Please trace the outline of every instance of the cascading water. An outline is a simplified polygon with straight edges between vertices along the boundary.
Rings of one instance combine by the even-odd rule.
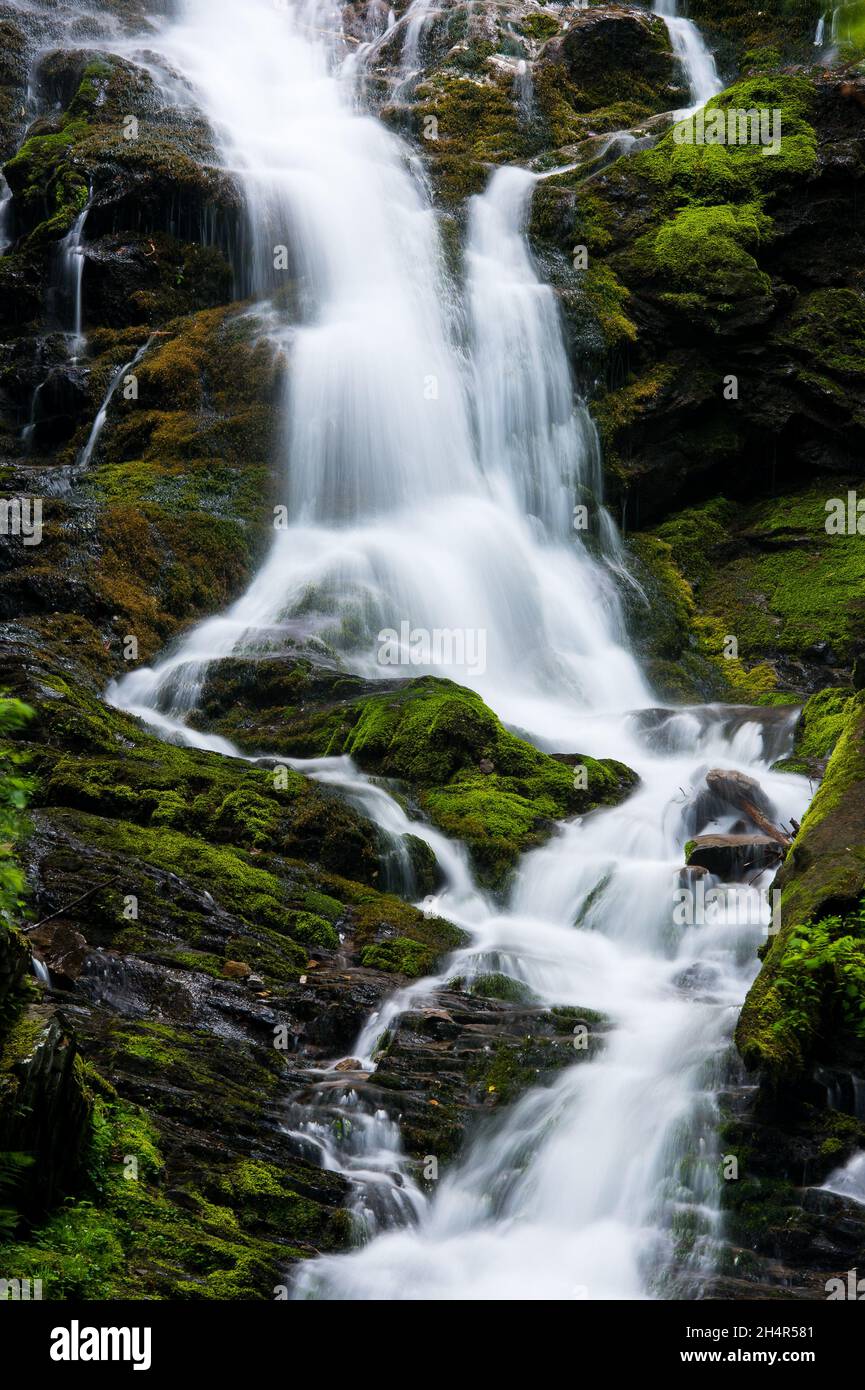
[[[124,382],[128,375],[143,358],[153,339],[149,338],[126,364],[119,367],[112,376],[108,389],[94,421],[90,433],[77,461],[79,468],[83,469],[88,466],[106,422],[110,405],[118,387]]]
[[[771,718],[712,709],[638,718],[653,700],[621,637],[613,570],[619,551],[601,506],[599,457],[593,426],[574,398],[554,297],[539,281],[523,233],[533,176],[501,169],[469,209],[464,316],[443,267],[434,212],[403,145],[343,96],[319,40],[265,0],[251,0],[238,27],[232,0],[186,0],[180,22],[149,42],[192,80],[247,193],[256,293],[266,299],[280,284],[273,248],[289,246],[302,321],[273,330],[287,359],[284,499],[289,519],[249,589],[227,612],[200,625],[158,667],[136,671],[113,688],[108,698],[197,745],[236,756],[228,741],[185,727],[208,663],[237,651],[276,651],[285,633],[323,633],[357,672],[380,675],[375,637],[381,628],[468,629],[486,634],[484,663],[431,667],[477,688],[502,717],[549,749],[618,756],[640,773],[640,789],[621,807],[563,826],[546,847],[527,856],[508,905],[493,905],[473,884],[464,853],[406,814],[343,759],[297,767],[344,790],[396,842],[410,830],[431,843],[445,878],[434,909],[466,929],[470,943],[446,969],[467,979],[493,968],[523,982],[541,1003],[597,1010],[612,1024],[600,1056],[566,1069],[551,1088],[532,1091],[452,1167],[431,1199],[410,1187],[396,1129],[334,1071],[323,1073],[316,1103],[285,1120],[298,1142],[359,1183],[358,1206],[367,1234],[390,1225],[355,1254],[314,1261],[297,1278],[299,1296],[406,1298],[642,1298],[665,1292],[693,1293],[715,1256],[720,1230],[716,1099],[732,1024],[756,965],[755,948],[767,927],[766,874],[731,907],[691,927],[673,920],[674,892],[685,840],[702,829],[706,769],[718,766],[758,775],[781,820],[800,814],[809,792],[803,779],[772,773]],[[398,1012],[442,983],[424,980],[386,1004],[365,1026],[348,1067],[374,1067],[377,1040]],[[327,1107],[345,1110],[358,1143],[335,1145]],[[594,521],[594,551],[573,524],[581,505]]]
[[[12,192],[4,177],[0,173],[0,256],[6,251],[12,241],[9,228],[11,210]]]
[[[89,206],[85,206],[76,217],[69,232],[60,243],[59,289],[61,298],[68,307],[64,311],[69,327],[68,334],[69,352],[73,360],[83,352],[85,344],[82,328],[84,255],[83,250],[83,234]]]
[[[357,115],[327,71],[324,53],[290,27],[290,17],[256,4],[246,31],[226,44],[228,4],[186,6],[186,22],[165,39],[172,62],[191,75],[225,142],[225,161],[245,174],[260,295],[274,288],[273,245],[292,245],[305,303],[304,321],[283,329],[288,360],[284,497],[291,525],[275,532],[270,554],[249,589],[226,613],[205,623],[155,669],[140,669],[123,681],[115,697],[130,708],[181,712],[194,706],[207,660],[270,646],[286,620],[326,637],[358,672],[382,677],[376,634],[409,623],[412,630],[483,634],[484,662],[443,661],[435,670],[471,683],[510,721],[556,743],[569,738],[569,723],[550,728],[547,692],[552,685],[597,708],[630,707],[649,698],[639,670],[621,645],[615,595],[608,570],[571,542],[574,506],[597,486],[597,443],[584,411],[574,408],[552,294],[536,282],[521,233],[530,176],[506,172],[476,216],[470,291],[475,382],[455,350],[456,296],[445,278],[435,216],[400,143],[369,117]],[[484,238],[499,235],[523,318],[510,314],[508,344],[503,349],[494,322],[502,307]],[[505,401],[483,364],[494,359],[520,392],[503,427],[494,417]],[[519,475],[519,442],[532,450],[531,479]],[[600,506],[591,508],[599,531],[609,542],[611,529]]]
[[[663,18],[668,30],[674,53],[681,63],[685,75],[690,87],[692,109],[700,108],[721,91],[723,85],[718,76],[715,61],[695,23],[678,15],[678,0],[654,0],[654,12]]]

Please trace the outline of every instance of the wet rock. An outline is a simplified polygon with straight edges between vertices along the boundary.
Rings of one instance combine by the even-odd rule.
[[[65,1015],[45,1006],[34,1006],[18,1018],[4,1037],[0,1063],[0,1151],[32,1154],[35,1164],[23,1174],[23,1191],[16,1190],[16,1201],[32,1215],[52,1205],[61,1195],[72,1191],[80,1180],[90,1136],[91,1101],[76,1063],[78,1044],[74,1031]]]
[[[700,866],[723,880],[732,881],[743,881],[757,874],[762,869],[779,862],[782,856],[782,850],[777,839],[764,835],[734,834],[699,835],[689,842],[688,865]]]
[[[0,930],[0,1010],[9,1008],[9,1002],[19,989],[29,969],[30,953],[25,938],[16,930],[10,929]]]
[[[361,1061],[356,1058],[346,1058],[337,1063],[332,1070],[339,1072],[359,1072],[363,1070],[363,1065]]]
[[[244,980],[252,974],[251,967],[247,964],[242,962],[230,960],[226,960],[223,964],[222,969],[222,975],[229,979],[237,979]]]
[[[54,974],[68,981],[74,981],[82,973],[90,948],[84,936],[67,922],[62,920],[47,922],[29,933],[29,939],[36,952]]]
[[[564,64],[570,79],[581,89],[586,109],[603,108],[620,100],[624,89],[632,101],[640,101],[648,106],[648,111],[668,111],[687,98],[687,93],[682,84],[681,71],[671,52],[666,26],[656,17],[619,5],[600,5],[587,10],[570,11],[567,32],[545,44],[541,57],[541,64]]]

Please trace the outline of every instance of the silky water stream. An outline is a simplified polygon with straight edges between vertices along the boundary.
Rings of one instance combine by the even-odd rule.
[[[600,455],[591,417],[575,396],[553,291],[539,280],[524,235],[534,176],[520,169],[499,169],[469,208],[464,282],[448,274],[423,170],[399,140],[358,107],[311,7],[275,7],[267,0],[248,0],[239,24],[234,0],[185,0],[179,17],[146,44],[190,80],[247,194],[252,292],[264,307],[281,284],[273,249],[286,246],[302,309],[297,323],[261,307],[288,365],[284,415],[284,504],[288,519],[246,592],[224,613],[202,623],[156,666],[130,673],[107,696],[169,736],[236,757],[232,744],[189,725],[209,663],[236,653],[274,655],[299,623],[339,652],[346,667],[369,677],[435,673],[474,687],[509,725],[548,751],[614,756],[637,770],[640,786],[622,805],[560,826],[547,845],[524,858],[507,903],[495,902],[476,886],[463,848],[406,815],[392,796],[342,758],[292,765],[340,790],[378,824],[398,865],[407,832],[425,839],[439,859],[443,886],[426,907],[464,928],[468,942],[436,980],[419,981],[390,999],[367,1023],[353,1051],[356,1075],[327,1068],[316,1079],[317,1104],[293,1106],[285,1122],[302,1152],[349,1177],[362,1245],[350,1254],[311,1261],[295,1277],[295,1296],[327,1298],[638,1298],[694,1294],[715,1260],[722,1232],[717,1095],[725,1080],[731,1032],[769,922],[768,873],[739,891],[734,905],[690,926],[673,917],[683,846],[697,832],[730,827],[706,798],[705,772],[719,766],[758,778],[780,823],[800,814],[810,792],[804,780],[770,770],[791,739],[793,716],[716,707],[660,711],[624,639],[619,594],[627,580],[616,530],[601,503]],[[433,998],[442,981],[494,970],[522,981],[543,1005],[596,1010],[610,1021],[603,1048],[495,1117],[426,1192],[401,1151],[398,1122],[363,1096],[381,1038],[403,1009]],[[450,660],[382,668],[380,635],[409,629],[474,635],[473,660]]]

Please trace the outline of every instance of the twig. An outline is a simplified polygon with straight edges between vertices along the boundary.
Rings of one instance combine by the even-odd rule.
[[[29,933],[49,921],[63,914],[73,907],[84,901],[105,887],[118,881],[122,875],[119,874],[110,879],[98,884],[71,902],[56,910],[36,923],[26,926],[21,929],[23,933]]]

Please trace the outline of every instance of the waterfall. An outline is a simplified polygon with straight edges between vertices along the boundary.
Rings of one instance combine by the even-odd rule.
[[[436,0],[411,0],[405,16],[406,30],[401,53],[401,68],[405,74],[410,74],[417,70],[420,59],[420,45],[426,29],[440,10]]]
[[[679,16],[677,0],[654,0],[654,12],[663,18],[668,30],[673,50],[681,64],[690,88],[692,110],[702,107],[722,90],[723,85],[718,76],[714,58],[704,41],[697,26],[691,21]]]
[[[60,293],[71,311],[67,320],[69,324],[68,336],[70,356],[74,359],[80,355],[85,345],[82,328],[84,254],[83,249],[83,231],[89,208],[89,203],[77,215],[68,234],[62,240],[59,247],[60,265]]]
[[[4,254],[13,241],[9,229],[11,209],[12,193],[4,177],[0,173],[0,255]]]
[[[434,210],[401,142],[368,116],[360,115],[328,70],[326,53],[292,27],[291,16],[256,1],[243,32],[226,45],[231,5],[189,0],[180,27],[163,38],[171,62],[190,75],[223,138],[225,163],[243,173],[259,295],[274,289],[273,246],[290,246],[304,297],[303,321],[282,328],[280,342],[288,361],[282,494],[290,525],[275,531],[268,557],[247,591],[226,613],[206,621],[156,667],[131,673],[111,697],[136,708],[179,713],[194,707],[208,660],[272,646],[281,628],[326,638],[360,674],[382,677],[377,634],[408,622],[414,630],[482,634],[488,659],[481,673],[456,660],[426,668],[474,685],[506,718],[556,745],[574,737],[571,709],[587,704],[603,709],[628,708],[649,698],[642,677],[620,640],[620,624],[609,569],[596,564],[573,530],[574,507],[586,504],[601,538],[612,529],[598,504],[598,444],[584,410],[575,408],[553,298],[531,269],[521,233],[530,183],[518,171],[496,181],[482,208],[476,208],[469,259],[474,353],[468,367],[457,339],[456,290],[446,279]],[[519,314],[508,314],[509,342],[500,347],[493,322],[503,305],[484,239],[500,237]],[[552,682],[570,696],[553,728],[545,694]],[[520,401],[501,422],[506,398],[490,374],[493,361],[503,386],[515,381]],[[521,476],[519,448],[531,449],[531,479]]]
[[[535,93],[531,65],[524,59],[517,59],[513,85],[513,91],[521,121],[525,123],[531,121],[535,113]]]
[[[126,364],[119,367],[112,375],[106,394],[94,420],[90,433],[77,461],[78,467],[84,470],[89,464],[96,445],[106,422],[110,404],[118,387],[124,380],[129,372],[142,360],[152,341],[152,335]]]
[[[705,772],[715,765],[758,776],[780,820],[800,815],[809,795],[806,779],[770,771],[780,752],[758,713],[712,707],[641,719],[654,700],[622,638],[613,572],[619,543],[601,504],[599,451],[592,421],[574,392],[555,297],[539,278],[524,235],[534,177],[519,169],[500,169],[469,206],[464,286],[447,276],[434,210],[407,147],[355,106],[312,28],[265,0],[248,0],[240,26],[234,0],[186,0],[179,20],[146,41],[191,81],[246,192],[256,295],[265,302],[283,282],[274,248],[285,248],[302,306],[298,323],[259,305],[287,362],[280,475],[287,527],[277,527],[261,570],[229,610],[200,624],[155,666],[133,672],[111,688],[107,698],[194,745],[238,757],[229,741],[187,727],[210,661],[324,635],[351,670],[381,676],[375,635],[384,627],[482,631],[488,660],[474,669],[448,661],[427,668],[474,686],[504,719],[549,749],[619,757],[639,772],[640,788],[623,806],[568,823],[524,860],[508,903],[492,903],[475,885],[463,850],[416,821],[343,758],[293,764],[352,798],[395,844],[408,832],[427,839],[444,877],[433,909],[463,928],[469,940],[435,980],[417,981],[368,1019],[351,1054],[321,1073],[320,1106],[285,1118],[298,1143],[356,1183],[355,1210],[370,1240],[354,1254],[312,1260],[297,1275],[297,1295],[336,1298],[641,1298],[699,1291],[722,1238],[717,1108],[733,1023],[754,972],[768,921],[767,874],[743,890],[748,912],[731,909],[689,928],[673,921],[672,908],[686,839],[705,828]],[[406,1188],[398,1128],[357,1099],[351,1068],[374,1067],[377,1041],[397,1015],[455,975],[470,979],[493,968],[526,984],[542,1004],[600,1011],[612,1025],[599,1056],[565,1068],[551,1087],[532,1089],[449,1166],[431,1197]],[[336,1105],[355,1126],[357,1146],[325,1143],[321,1119]]]

